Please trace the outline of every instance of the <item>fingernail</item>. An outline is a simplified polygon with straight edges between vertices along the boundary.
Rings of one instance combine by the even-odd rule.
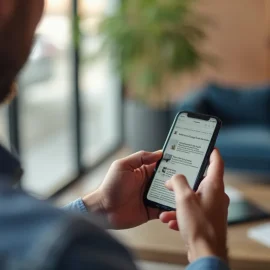
[[[167,180],[165,183],[166,187],[170,182],[170,180]]]

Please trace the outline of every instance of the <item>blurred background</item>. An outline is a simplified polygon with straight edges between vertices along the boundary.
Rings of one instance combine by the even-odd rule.
[[[113,160],[138,150],[154,150],[161,149],[175,114],[180,110],[188,110],[220,116],[224,123],[217,144],[225,160],[226,175],[232,175],[231,179],[244,179],[244,181],[269,182],[270,165],[270,2],[266,0],[209,0],[187,1],[172,0],[164,1],[78,0],[47,0],[45,13],[37,31],[31,55],[18,80],[19,95],[10,106],[0,110],[1,142],[20,156],[25,172],[21,183],[24,188],[42,198],[56,197],[62,203],[81,195],[99,184]]]
[[[88,61],[84,61],[86,55],[96,51],[99,46],[100,38],[98,27],[102,18],[114,10],[117,1],[95,0],[72,1],[68,0],[62,1],[48,0],[43,18],[37,30],[33,50],[25,67],[18,79],[19,93],[17,100],[11,105],[8,112],[1,110],[1,123],[5,130],[3,141],[8,142],[11,138],[11,144],[21,158],[25,171],[22,184],[26,189],[43,197],[49,197],[80,176],[82,172],[99,164],[109,155],[118,149],[122,142],[121,115],[122,97],[120,76],[112,69],[111,60],[107,57],[102,57],[93,64]],[[80,44],[76,44],[76,38],[80,34]],[[77,31],[80,26],[80,33]]]
[[[135,4],[128,1],[112,0],[47,0],[45,13],[37,31],[32,53],[18,80],[19,94],[16,100],[6,109],[1,109],[2,142],[13,149],[21,158],[25,171],[22,185],[28,190],[44,198],[52,196],[104,163],[109,158],[123,150],[125,154],[142,149],[153,150],[161,148],[168,130],[177,111],[184,109],[217,115],[222,119],[224,124],[218,143],[225,160],[227,169],[242,173],[251,172],[263,178],[268,177],[270,156],[270,135],[269,131],[270,115],[270,90],[269,86],[270,66],[269,56],[270,52],[270,8],[269,1],[241,0],[232,3],[224,0],[177,1],[173,0],[161,4],[157,1],[139,1]]]
[[[269,89],[270,64],[269,60],[270,46],[269,36],[270,28],[270,6],[268,1],[241,0],[232,4],[228,1],[203,0],[199,1],[180,1],[170,0],[167,5],[161,5],[156,2],[141,1],[126,8],[119,0],[65,0],[57,1],[47,0],[45,14],[38,28],[32,53],[27,64],[18,79],[19,95],[8,111],[1,110],[1,125],[4,131],[2,141],[8,143],[19,153],[25,169],[23,186],[43,197],[49,197],[90,170],[102,164],[106,159],[124,146],[134,152],[141,149],[152,150],[161,148],[173,118],[178,110],[187,109],[217,115],[223,120],[224,125],[218,143],[229,169],[266,174],[270,173],[268,166],[270,160],[269,123],[270,94]],[[119,57],[124,67],[118,68]],[[125,23],[128,14],[130,18],[130,24]],[[111,46],[103,46],[106,40]],[[241,11],[245,4],[245,12]],[[99,56],[92,61],[93,56]]]

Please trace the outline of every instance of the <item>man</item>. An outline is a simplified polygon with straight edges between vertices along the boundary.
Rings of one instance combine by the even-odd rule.
[[[65,208],[71,211],[55,209],[47,203],[39,201],[20,190],[12,188],[20,171],[20,165],[12,155],[1,147],[0,154],[0,269],[78,269],[137,269],[128,251],[102,229],[97,226],[98,222],[94,215],[101,216],[106,220],[107,228],[120,229],[135,227],[150,220],[159,218],[163,222],[168,223],[169,228],[176,230],[180,229],[181,234],[186,243],[190,262],[189,269],[227,269],[226,234],[226,225],[228,202],[228,198],[224,192],[223,177],[223,163],[217,149],[213,152],[207,176],[202,183],[196,193],[191,190],[184,176],[178,175],[174,177],[166,183],[167,188],[175,192],[177,208],[177,212],[165,212],[160,215],[159,210],[146,207],[143,203],[142,196],[146,183],[153,171],[156,163],[162,156],[161,152],[149,153],[143,151],[117,161],[113,163],[102,185],[94,192],[72,203]],[[1,103],[9,100],[14,93],[13,81],[29,55],[35,29],[43,12],[44,0],[0,0],[0,99]],[[75,211],[86,214],[78,216]]]

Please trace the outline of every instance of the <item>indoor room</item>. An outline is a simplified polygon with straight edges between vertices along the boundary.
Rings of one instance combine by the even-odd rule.
[[[1,146],[12,153],[21,162],[20,177],[15,188],[21,189],[39,201],[61,208],[79,199],[92,220],[97,206],[88,207],[87,202],[104,187],[103,202],[109,201],[106,194],[113,188],[110,177],[117,178],[119,188],[112,191],[118,203],[124,192],[128,194],[123,206],[132,203],[138,196],[146,218],[139,222],[131,223],[136,214],[136,205],[131,205],[120,218],[132,220],[118,226],[111,211],[104,222],[102,209],[98,211],[96,222],[133,254],[136,267],[142,270],[210,269],[196,266],[196,260],[191,259],[189,243],[180,229],[191,230],[192,224],[183,225],[185,211],[178,211],[178,204],[184,203],[177,191],[174,175],[184,175],[189,187],[185,187],[197,203],[204,199],[207,180],[212,174],[216,156],[221,156],[224,162],[224,179],[222,162],[218,179],[223,194],[230,199],[225,237],[204,253],[210,258],[220,258],[226,267],[220,266],[212,269],[226,270],[229,265],[233,270],[252,269],[261,270],[270,269],[270,0],[94,0],[46,0],[43,15],[35,31],[32,48],[27,61],[19,73],[13,86],[17,93],[16,97],[0,107]],[[203,231],[207,231],[207,220],[214,223],[221,219],[212,213],[221,211],[218,205],[220,197],[215,182],[211,188],[215,191],[216,210],[190,214]],[[145,183],[141,184],[140,195],[136,194],[136,175],[142,174]],[[110,269],[105,268],[71,268],[71,264],[58,269]],[[226,255],[222,256],[218,252],[224,243]],[[136,164],[122,165],[136,157]],[[104,254],[110,258],[110,243]],[[173,220],[165,219],[166,214],[175,216]],[[112,226],[106,227],[110,219],[116,222]],[[0,35],[2,29],[0,0]],[[115,268],[111,269],[136,269],[131,267]],[[117,258],[112,252],[111,257],[117,262]],[[5,164],[6,160],[0,156],[0,160]],[[125,181],[118,180],[126,175]],[[84,213],[85,220],[90,218]],[[2,165],[5,170],[9,165]]]

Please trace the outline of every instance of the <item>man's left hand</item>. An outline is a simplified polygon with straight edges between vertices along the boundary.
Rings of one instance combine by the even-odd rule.
[[[105,214],[106,218],[113,229],[125,229],[135,227],[154,219],[158,219],[160,210],[147,207],[143,201],[143,196],[147,182],[150,180],[157,162],[162,158],[162,151],[152,152],[141,151],[125,158],[115,161],[111,166],[106,176],[104,181],[96,191],[84,197],[83,200],[87,208],[91,211]]]

